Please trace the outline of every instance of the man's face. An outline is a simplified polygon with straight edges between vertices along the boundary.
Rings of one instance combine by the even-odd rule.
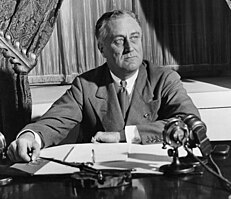
[[[142,64],[143,56],[142,41],[141,43],[142,33],[141,28],[135,19],[129,16],[122,16],[121,18],[115,19],[109,22],[107,26],[106,25],[107,31],[107,35],[106,40],[102,42],[101,46],[101,50],[102,54],[107,60],[108,66],[113,73],[120,78],[123,79],[132,75],[139,67]]]

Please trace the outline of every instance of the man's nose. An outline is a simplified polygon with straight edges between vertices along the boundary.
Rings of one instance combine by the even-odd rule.
[[[132,51],[133,50],[132,43],[129,39],[126,39],[124,45],[124,53],[128,53]]]

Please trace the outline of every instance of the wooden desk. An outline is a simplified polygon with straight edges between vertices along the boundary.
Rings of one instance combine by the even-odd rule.
[[[193,199],[197,198],[220,199],[226,198],[227,199],[231,192],[228,192],[220,182],[218,178],[205,171],[203,175],[172,176],[157,175],[147,176],[141,176],[137,177],[132,180],[132,185],[125,187],[102,189],[83,189],[78,187],[74,188],[71,180],[69,176],[51,176],[15,177],[12,183],[6,186],[0,187],[0,199],[42,199],[48,198],[50,199],[83,198],[101,198],[99,199],[116,198],[125,199],[132,198],[140,198],[150,199],[157,198],[165,199],[175,198],[182,198]],[[225,157],[214,157],[215,162],[217,163],[225,177],[231,180],[231,152],[229,152],[229,156]],[[231,141],[226,143],[231,145]],[[2,168],[0,172],[4,172]]]

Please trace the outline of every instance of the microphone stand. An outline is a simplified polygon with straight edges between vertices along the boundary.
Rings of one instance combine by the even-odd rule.
[[[188,153],[185,157],[181,157],[179,158],[181,162],[185,164],[197,166],[200,165],[200,162],[194,158],[192,154]],[[201,157],[197,157],[205,164],[209,163],[208,162],[208,159],[202,156]],[[188,148],[192,153],[193,149],[192,148]]]
[[[168,150],[168,155],[171,157],[173,157],[172,163],[171,164],[167,164],[160,167],[160,171],[164,173],[164,174],[173,175],[186,174],[190,173],[194,171],[194,166],[189,164],[182,163],[179,158],[178,153],[178,147],[171,149]]]

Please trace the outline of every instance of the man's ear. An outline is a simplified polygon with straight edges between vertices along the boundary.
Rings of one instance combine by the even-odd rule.
[[[98,44],[98,48],[101,53],[103,57],[105,57],[104,54],[104,49],[103,45],[99,42]]]

